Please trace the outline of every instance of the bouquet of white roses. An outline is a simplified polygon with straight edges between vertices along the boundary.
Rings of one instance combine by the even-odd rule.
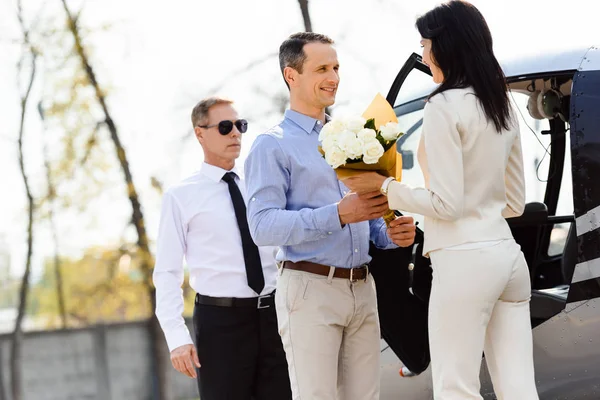
[[[396,150],[396,141],[403,134],[392,107],[379,93],[361,117],[339,118],[332,119],[324,125],[319,135],[321,145],[319,149],[326,161],[336,172],[340,180],[368,171],[375,171],[387,177],[393,177],[397,180],[401,180],[402,164],[401,159]],[[387,224],[396,217],[391,209],[384,217]]]
[[[326,162],[335,169],[343,165],[361,162],[368,164],[376,164],[385,153],[391,148],[402,133],[397,122],[388,122],[377,129],[375,125],[375,119],[371,118],[367,120],[363,117],[352,117],[347,119],[339,118],[334,118],[324,125],[319,135],[319,139]]]

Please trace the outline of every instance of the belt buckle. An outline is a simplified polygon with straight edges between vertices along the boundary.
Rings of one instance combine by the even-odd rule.
[[[354,283],[358,281],[358,278],[354,278],[354,270],[356,269],[363,268],[364,266],[365,273],[364,282],[367,282],[369,271],[368,264],[364,264],[363,266],[355,268],[351,268],[350,271],[350,278],[349,278],[351,283]]]
[[[257,309],[262,309],[269,308],[270,306],[269,304],[263,305],[262,302],[263,299],[266,299],[270,297],[270,295],[262,295],[264,296],[259,296],[258,299],[257,305]]]

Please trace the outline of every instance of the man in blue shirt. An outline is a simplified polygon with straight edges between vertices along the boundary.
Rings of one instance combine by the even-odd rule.
[[[247,212],[251,234],[257,245],[281,246],[277,258],[282,263],[275,296],[279,329],[286,353],[294,399],[315,400],[325,399],[368,400],[379,398],[379,378],[380,334],[375,287],[368,270],[370,241],[383,249],[413,245],[415,228],[411,217],[400,217],[387,228],[382,217],[388,207],[387,198],[378,191],[360,195],[350,192],[318,151],[318,135],[326,120],[325,108],[334,104],[339,81],[337,55],[330,38],[316,33],[298,33],[289,37],[280,47],[280,66],[290,93],[290,107],[281,123],[256,139],[245,164],[246,183],[248,198]]]

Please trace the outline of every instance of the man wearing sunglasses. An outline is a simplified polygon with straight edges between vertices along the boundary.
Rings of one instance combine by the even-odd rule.
[[[251,238],[246,218],[245,191],[243,180],[234,164],[241,151],[241,135],[247,131],[247,121],[239,118],[230,100],[212,97],[200,101],[193,110],[192,119],[195,135],[204,152],[204,161],[200,171],[169,189],[164,195],[157,243],[156,263],[153,277],[156,288],[156,313],[166,337],[174,368],[190,377],[197,379],[201,400],[256,400],[291,399],[291,392],[284,350],[278,332],[274,298],[277,270],[273,256],[274,247],[257,247]],[[182,316],[184,305],[181,287],[184,281],[184,270],[182,264],[184,256],[189,269],[189,283],[196,293],[193,317],[196,348]]]
[[[256,139],[245,165],[247,180],[249,225],[255,242],[260,245],[282,246],[277,258],[283,263],[277,285],[276,306],[280,332],[287,356],[294,399],[327,400],[375,400],[379,398],[379,377],[380,333],[375,289],[368,265],[371,260],[369,253],[370,240],[379,248],[413,245],[415,235],[415,226],[411,217],[401,217],[391,223],[388,230],[382,218],[388,207],[387,198],[378,191],[362,195],[350,193],[318,151],[320,130],[327,120],[325,108],[334,104],[339,81],[337,55],[330,38],[316,33],[300,33],[293,35],[281,44],[279,55],[280,67],[286,84],[290,91],[290,107],[281,123]]]

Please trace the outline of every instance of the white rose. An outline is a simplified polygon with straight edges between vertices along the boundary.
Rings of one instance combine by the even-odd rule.
[[[326,152],[334,146],[337,146],[337,141],[335,136],[326,136],[321,143],[322,150]]]
[[[328,164],[334,169],[346,163],[346,155],[344,151],[335,145],[328,149],[325,155],[325,159]]]
[[[349,118],[346,122],[346,125],[347,129],[355,133],[356,133],[363,129],[366,122],[365,118],[359,117],[351,117],[353,118]]]
[[[377,135],[376,131],[373,129],[368,128],[364,128],[357,133],[357,136],[360,141],[364,143],[372,139],[375,139]]]
[[[346,130],[346,126],[344,122],[338,119],[332,119],[324,125],[319,134],[319,141],[323,141],[327,137],[331,136],[335,136]]]
[[[363,142],[355,136],[352,138],[348,138],[345,143],[342,149],[346,154],[347,158],[352,159],[357,159],[363,156]]]
[[[363,158],[363,162],[367,164],[374,164],[378,162],[380,158],[384,153],[384,148],[377,139],[369,139],[364,143],[363,152],[364,153]]]
[[[339,134],[336,138],[337,146],[347,154],[347,158],[354,158],[350,156],[355,152],[351,151],[355,148],[355,143],[358,139],[356,138],[356,134],[349,130],[345,130]]]
[[[390,122],[387,123],[387,124],[380,127],[381,135],[384,139],[389,141],[396,140],[401,132],[400,127],[398,123]]]

